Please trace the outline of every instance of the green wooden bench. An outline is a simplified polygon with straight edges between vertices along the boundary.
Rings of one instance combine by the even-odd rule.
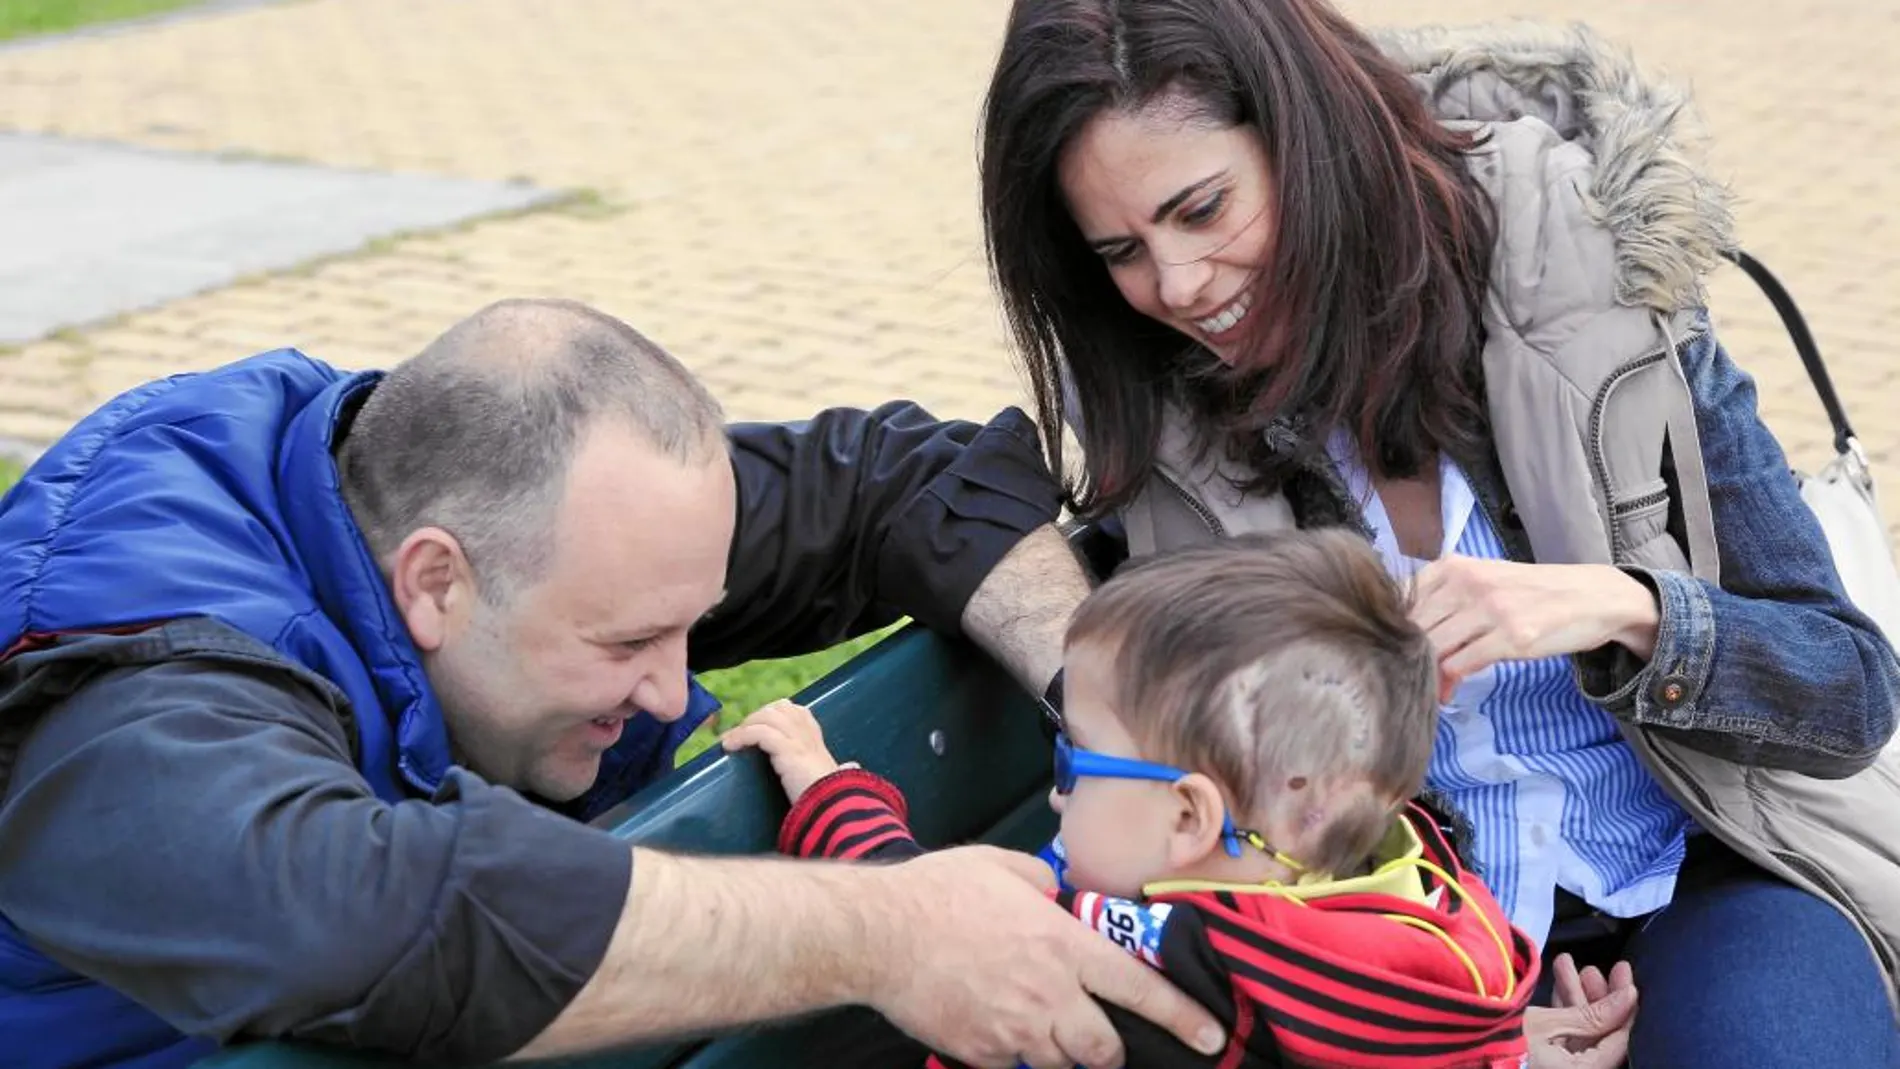
[[[840,759],[855,759],[897,782],[907,793],[919,841],[934,846],[977,840],[1033,851],[1053,835],[1055,821],[1045,799],[1051,775],[1050,749],[1034,701],[1003,671],[971,645],[944,640],[914,625],[893,635],[803,691],[798,699],[814,709]],[[596,821],[628,841],[697,854],[770,854],[788,804],[767,762],[755,752],[727,757],[715,748]],[[589,1069],[655,1069],[851,1064],[851,1055],[906,1042],[869,1011],[849,1010],[702,1042],[662,1044],[543,1064]],[[219,1069],[363,1069],[397,1063],[313,1046],[272,1042],[229,1046],[202,1064]],[[743,965],[735,962],[734,983],[742,983]]]

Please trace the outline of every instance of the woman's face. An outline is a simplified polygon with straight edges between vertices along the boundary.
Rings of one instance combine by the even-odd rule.
[[[1059,163],[1059,182],[1070,211],[1085,240],[1100,254],[1123,297],[1136,309],[1203,344],[1225,363],[1234,364],[1246,331],[1252,283],[1270,255],[1273,235],[1273,191],[1264,142],[1252,125],[1220,126],[1201,116],[1187,97],[1167,94],[1134,112],[1106,111],[1093,118],[1065,150]]]

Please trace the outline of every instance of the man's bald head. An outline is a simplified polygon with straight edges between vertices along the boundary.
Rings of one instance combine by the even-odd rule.
[[[375,556],[384,562],[410,532],[432,525],[455,535],[486,590],[504,597],[544,573],[552,544],[552,529],[570,463],[585,433],[603,418],[615,420],[660,452],[686,463],[710,459],[723,445],[724,417],[716,401],[685,367],[626,323],[575,301],[512,299],[492,304],[450,328],[415,356],[389,371],[358,409],[338,457],[345,497]]]

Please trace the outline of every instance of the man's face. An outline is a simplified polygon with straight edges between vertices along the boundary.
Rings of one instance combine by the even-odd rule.
[[[687,709],[687,630],[720,600],[733,530],[736,490],[724,448],[711,449],[709,458],[685,462],[663,455],[627,431],[603,425],[588,434],[575,458],[557,516],[551,565],[540,581],[519,590],[506,606],[471,598],[425,663],[443,709],[458,761],[489,780],[558,801],[573,799],[594,784],[602,754],[619,740],[626,720],[641,711],[671,722]]]

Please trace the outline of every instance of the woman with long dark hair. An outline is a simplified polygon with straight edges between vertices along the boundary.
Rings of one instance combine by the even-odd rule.
[[[1685,100],[1582,29],[1500,28],[1368,35],[1320,0],[1016,0],[986,104],[982,148],[983,207],[993,276],[1031,379],[1051,461],[1062,472],[1065,425],[1083,446],[1070,498],[1140,555],[1246,531],[1347,524],[1373,540],[1394,572],[1415,575],[1415,611],[1439,649],[1444,704],[1427,799],[1464,833],[1465,850],[1519,925],[1557,951],[1632,963],[1642,997],[1631,1061],[1642,1066],[1900,1065],[1891,988],[1900,938],[1900,758],[1882,755],[1900,698],[1900,671],[1890,644],[1846,596],[1821,531],[1756,409],[1754,386],[1714,339],[1701,279],[1732,244],[1726,194],[1686,153]]]

